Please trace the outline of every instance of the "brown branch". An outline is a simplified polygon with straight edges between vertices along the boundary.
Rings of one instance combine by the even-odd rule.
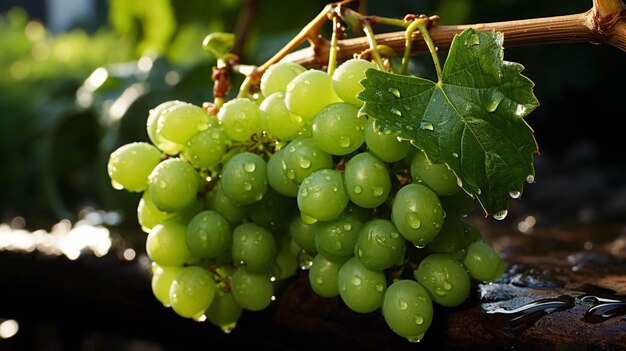
[[[251,27],[255,12],[258,6],[259,0],[247,0],[244,5],[237,21],[236,27],[234,32],[236,40],[232,52],[238,56],[241,56],[243,52],[243,48],[249,31]]]
[[[434,26],[429,32],[439,50],[444,51],[449,49],[451,42],[455,35],[468,28],[473,28],[480,31],[497,31],[503,33],[505,40],[504,45],[508,47],[539,44],[578,43],[608,44],[626,52],[626,8],[620,0],[594,0],[594,7],[586,12],[577,14],[521,20],[477,24],[461,25]],[[286,56],[283,60],[296,62],[308,67],[316,67],[325,65],[330,47],[329,41],[320,38],[314,48],[307,48],[294,52]],[[368,48],[368,44],[366,36],[341,40],[337,43],[339,48],[337,58],[338,62],[342,62],[353,57],[354,53],[362,52]],[[376,40],[379,45],[385,45],[401,56],[405,45],[405,31],[376,34]],[[413,40],[413,53],[427,52],[428,49],[420,34],[416,33]]]

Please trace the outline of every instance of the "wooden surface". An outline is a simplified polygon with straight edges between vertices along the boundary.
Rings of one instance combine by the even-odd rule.
[[[510,223],[481,229],[486,239],[502,253],[507,263],[507,274],[492,285],[474,284],[470,298],[461,306],[453,308],[436,307],[432,326],[421,343],[412,344],[394,334],[385,324],[379,312],[360,314],[351,311],[337,298],[321,298],[311,291],[305,271],[278,286],[276,302],[263,312],[245,312],[236,329],[228,335],[211,325],[182,319],[158,303],[150,291],[150,273],[147,262],[141,259],[127,261],[119,258],[120,252],[113,250],[103,258],[85,255],[72,262],[62,256],[48,256],[38,253],[0,252],[0,318],[13,318],[20,322],[20,331],[14,340],[0,342],[7,349],[45,350],[51,345],[58,345],[60,349],[81,349],[88,345],[97,345],[99,349],[116,349],[138,344],[149,350],[176,350],[201,344],[234,347],[264,346],[276,350],[358,349],[363,350],[510,350],[626,350],[626,304],[619,301],[626,299],[626,238],[621,224],[603,226],[564,228],[536,228],[525,234],[513,229]],[[599,304],[614,317],[606,318],[593,311],[598,302],[584,295],[608,298],[615,302]],[[517,313],[506,312],[522,309]]]

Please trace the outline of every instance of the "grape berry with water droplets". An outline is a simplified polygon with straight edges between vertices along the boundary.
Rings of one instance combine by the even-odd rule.
[[[277,283],[305,273],[313,291],[323,297],[340,299],[349,308],[359,313],[379,312],[392,331],[414,343],[426,335],[433,318],[433,304],[456,307],[467,299],[472,281],[489,282],[503,274],[503,263],[496,251],[481,240],[479,231],[463,218],[475,208],[474,199],[461,190],[454,173],[444,165],[432,164],[423,152],[388,131],[380,129],[373,117],[358,114],[362,103],[357,97],[365,70],[376,66],[362,59],[351,59],[338,67],[332,77],[325,72],[283,62],[271,66],[260,79],[259,100],[236,98],[211,111],[177,99],[161,103],[149,112],[146,128],[151,143],[141,142],[123,145],[112,153],[107,168],[114,188],[143,193],[137,207],[137,220],[147,234],[146,251],[153,264],[152,290],[156,299],[184,318],[211,322],[226,332],[232,331],[243,312],[267,309],[280,291]]]

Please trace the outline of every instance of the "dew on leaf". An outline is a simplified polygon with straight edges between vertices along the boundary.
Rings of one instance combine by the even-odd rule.
[[[401,94],[399,90],[398,89],[391,87],[393,88],[389,88],[388,91],[392,94],[398,98],[402,97],[401,96]]]
[[[402,112],[401,111],[397,109],[392,107],[390,110],[390,112],[398,116],[402,116]]]
[[[420,128],[424,130],[433,131],[434,129],[434,127],[432,123],[428,122],[421,122],[420,127]]]
[[[505,209],[506,210],[499,211],[493,214],[494,219],[498,220],[502,220],[505,219],[508,213],[509,212]]]

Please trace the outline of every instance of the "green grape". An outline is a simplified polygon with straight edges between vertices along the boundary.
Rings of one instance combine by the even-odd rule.
[[[221,161],[227,150],[227,142],[226,137],[219,127],[209,127],[208,129],[198,133],[193,136],[188,140],[182,153],[183,157],[191,163],[194,167],[199,168],[210,169],[216,167]]]
[[[345,155],[353,152],[359,148],[364,142],[364,130],[367,119],[358,117],[358,108],[353,105],[342,102],[338,102],[329,105],[321,109],[314,118],[312,126],[312,136],[316,145],[324,151],[332,155]]]
[[[371,312],[381,307],[387,284],[385,274],[381,271],[374,271],[367,268],[356,257],[352,257],[343,264],[338,273],[338,279],[339,293],[344,303],[352,310],[356,312],[363,313]]]
[[[273,157],[270,157],[267,163],[267,178],[270,187],[282,195],[295,198],[297,195],[299,184],[287,177],[286,170],[282,166],[282,159],[285,149],[283,148],[274,153]]]
[[[207,208],[214,210],[220,214],[232,224],[235,225],[242,222],[246,218],[245,214],[244,207],[237,204],[231,199],[225,195],[220,181],[218,182],[214,189],[206,194]]]
[[[406,338],[413,343],[421,340],[431,324],[433,316],[433,304],[426,289],[416,281],[407,279],[402,279],[392,283],[386,290],[382,306],[382,313],[385,320],[390,329],[400,336]]]
[[[425,186],[420,184],[408,184],[400,189],[393,200],[391,217],[393,223],[401,234],[408,240],[417,246],[422,247],[432,241],[439,231],[443,222],[444,214],[442,206],[437,196],[432,190]]]
[[[454,194],[449,196],[439,196],[440,200],[445,211],[447,215],[466,216],[470,214],[476,207],[476,202],[474,198],[473,198],[464,191],[458,191]]]
[[[414,274],[417,281],[428,290],[432,300],[440,305],[448,307],[454,307],[459,305],[465,301],[469,296],[470,288],[470,279],[463,265],[452,256],[447,254],[431,254],[422,260]]]
[[[160,211],[172,212],[180,210],[188,206],[195,200],[200,180],[198,174],[190,164],[178,158],[170,158],[157,165],[149,176],[149,191],[152,201]]]
[[[343,101],[359,107],[363,105],[363,102],[357,98],[357,94],[364,89],[361,83],[361,80],[365,79],[365,71],[371,68],[376,69],[376,66],[370,62],[362,59],[350,59],[337,67],[332,77],[333,81],[333,86],[337,94]]]
[[[118,190],[125,189],[130,192],[140,192],[145,190],[148,186],[148,177],[153,170],[162,161],[162,154],[157,148],[150,144],[143,142],[135,142],[121,146],[112,153],[109,158],[107,168],[108,172],[113,188]]]
[[[411,162],[411,174],[414,182],[424,184],[433,190],[437,195],[444,196],[452,195],[461,190],[457,183],[457,176],[444,164],[432,164],[426,157],[424,152],[418,151],[420,152],[416,152]]]
[[[329,260],[340,263],[345,261],[354,255],[354,249],[362,223],[357,216],[346,214],[345,211],[342,215],[335,219],[327,221],[320,221],[316,223],[315,232],[315,243],[317,252],[321,253]]]
[[[301,137],[291,141],[285,146],[285,150],[282,156],[282,167],[286,174],[287,178],[299,184],[308,176],[315,171],[322,169],[333,168],[332,156],[321,149],[316,145],[312,138],[308,137]]]
[[[200,257],[210,259],[218,257],[229,250],[232,244],[232,228],[228,220],[215,211],[211,210],[206,210],[195,215],[187,225],[186,236],[186,241],[191,253]]]
[[[487,244],[481,241],[476,241],[467,246],[467,253],[463,261],[463,263],[469,274],[473,278],[485,282],[489,282],[499,278],[503,272],[504,265],[503,261],[495,250]]]
[[[368,117],[364,133],[365,143],[369,152],[381,160],[390,163],[399,161],[406,157],[410,150],[415,148],[411,147],[410,143],[398,140],[397,134],[377,130],[376,121],[374,118]]]
[[[245,309],[252,311],[258,311],[266,309],[274,298],[274,288],[271,280],[269,274],[265,273],[256,273],[250,272],[245,269],[240,267],[235,271],[230,280],[231,292],[235,301]]]
[[[205,313],[208,321],[219,327],[226,332],[233,330],[243,311],[243,309],[235,300],[231,292],[225,292],[223,289],[217,288],[213,301]]]
[[[251,204],[262,199],[267,189],[267,163],[259,156],[249,152],[242,152],[232,157],[225,165],[221,177],[222,187],[224,194],[234,202],[241,205]]]
[[[158,209],[151,199],[149,191],[145,190],[137,206],[137,218],[142,230],[148,234],[152,228],[158,224],[171,219],[179,219],[179,212],[165,212]]]
[[[152,228],[146,239],[146,251],[150,259],[160,265],[165,266],[180,266],[187,262],[192,255],[186,243],[186,226],[176,221],[169,221],[159,224]]]
[[[317,223],[312,224],[308,224],[303,222],[299,214],[292,217],[290,222],[289,231],[290,235],[295,242],[303,249],[311,255],[315,255],[317,251],[315,240],[316,235],[315,234]]]
[[[158,125],[158,121],[163,113],[170,108],[175,106],[179,104],[184,104],[184,102],[176,100],[170,100],[172,101],[167,101],[160,104],[154,108],[150,109],[148,117],[146,122],[146,126],[147,134],[150,140],[154,145],[158,145],[157,132]]]
[[[298,75],[305,72],[307,69],[301,65],[293,62],[279,62],[270,66],[261,78],[260,86],[263,96],[268,97],[273,94],[279,92],[286,92],[288,84]]]
[[[298,206],[302,215],[307,219],[312,218],[312,221],[326,221],[331,220],[337,217],[344,211],[349,200],[343,184],[343,180],[341,174],[335,170],[327,169],[323,169],[314,172],[304,179],[299,189],[297,198]]]
[[[274,235],[269,230],[254,223],[242,223],[235,228],[233,232],[232,254],[233,260],[237,265],[242,266],[249,272],[261,272],[267,270],[271,263],[275,262],[278,252],[277,241]]]
[[[332,77],[323,71],[311,69],[295,77],[287,86],[285,99],[288,109],[292,112],[302,117],[306,120],[312,120],[319,111],[326,106],[336,102],[340,102],[341,100],[334,91]]]
[[[462,259],[465,254],[466,247],[471,243],[471,239],[466,234],[465,227],[462,220],[457,216],[447,215],[438,234],[426,247],[430,253],[445,253],[453,255],[456,259]]]
[[[171,306],[169,295],[170,288],[173,281],[183,268],[182,266],[164,266],[158,265],[155,261],[152,264],[152,271],[151,288],[154,295],[166,308]]]
[[[275,267],[274,271],[276,280],[284,280],[294,276],[297,272],[299,267],[298,260],[298,255],[301,249],[291,238],[289,235],[283,235],[280,240],[280,247],[275,262]]]
[[[163,150],[170,154],[179,153],[190,138],[199,132],[206,130],[209,126],[209,118],[207,112],[199,107],[189,103],[178,103],[161,112],[157,122],[156,138],[158,143],[164,142],[175,144],[176,150]]]
[[[351,201],[357,205],[364,208],[374,208],[380,206],[385,202],[389,195],[391,187],[391,180],[388,169],[385,163],[384,163],[368,152],[358,153],[346,163],[345,168],[344,179],[346,191]]]
[[[250,205],[245,205],[245,211],[249,219],[253,222],[273,231],[278,231],[283,232],[287,231],[289,224],[289,219],[297,207],[295,199],[286,197],[280,194],[269,187],[261,200]]]
[[[214,298],[216,290],[216,285],[210,273],[204,269],[196,266],[190,266],[182,269],[172,282],[170,289],[170,299],[172,309],[180,316],[197,320],[202,320],[206,310],[211,304]]]
[[[355,255],[366,268],[377,271],[384,270],[401,263],[404,259],[406,240],[399,233],[391,221],[384,219],[372,219],[364,224],[359,231],[354,249]]]
[[[292,140],[298,137],[305,128],[305,122],[301,117],[288,110],[285,101],[285,94],[282,92],[277,92],[266,97],[260,106],[260,122],[262,129],[275,138],[281,140]]]
[[[259,106],[251,100],[244,98],[235,98],[225,103],[221,108],[217,116],[223,127],[226,134],[230,139],[241,142],[248,141],[253,134],[261,135],[261,128],[259,114]]]
[[[339,271],[343,264],[342,262],[334,262],[329,260],[321,254],[317,254],[314,258],[311,266],[308,272],[308,277],[312,290],[319,295],[323,297],[333,297],[339,295],[338,276]]]

